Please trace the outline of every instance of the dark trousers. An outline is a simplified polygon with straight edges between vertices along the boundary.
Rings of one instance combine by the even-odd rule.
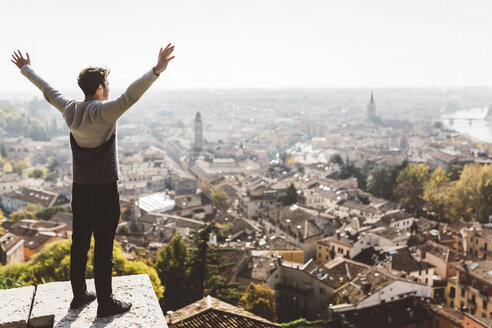
[[[107,184],[89,185],[73,183],[72,198],[73,226],[70,267],[71,282],[74,295],[86,292],[85,275],[88,251],[90,246],[92,232],[94,234],[95,243],[94,250],[94,273],[97,298],[99,302],[109,299],[113,292],[111,287],[113,259],[113,242],[120,215],[119,196],[117,181]]]

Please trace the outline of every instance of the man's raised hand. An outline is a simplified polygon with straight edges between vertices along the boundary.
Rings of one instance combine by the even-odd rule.
[[[164,50],[161,48],[159,52],[158,61],[155,67],[154,68],[154,72],[158,75],[164,71],[167,67],[168,64],[175,56],[170,57],[174,49],[174,45],[172,46],[171,47],[171,43],[169,43]]]
[[[13,54],[12,53],[12,58],[14,59],[10,60],[20,69],[25,65],[29,65],[31,64],[29,55],[26,51],[26,55],[27,59],[24,58],[22,54],[18,49],[16,53],[15,50]]]

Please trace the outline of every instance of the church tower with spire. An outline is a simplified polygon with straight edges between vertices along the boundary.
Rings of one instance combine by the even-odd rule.
[[[367,106],[367,110],[368,118],[370,121],[374,121],[376,117],[376,107],[374,101],[373,92],[371,92],[371,98],[369,103]]]
[[[194,125],[195,129],[195,133],[194,138],[195,136],[194,145],[194,150],[197,151],[201,151],[203,146],[203,142],[202,125],[202,121],[200,112],[197,112],[195,117],[195,121]]]

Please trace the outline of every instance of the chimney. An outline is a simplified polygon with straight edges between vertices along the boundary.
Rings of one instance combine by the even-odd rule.
[[[167,311],[166,313],[168,316],[168,322],[171,323],[172,323],[172,317],[173,311],[171,310]]]

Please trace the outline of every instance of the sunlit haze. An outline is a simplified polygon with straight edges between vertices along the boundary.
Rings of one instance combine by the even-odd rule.
[[[4,1],[0,4],[0,27],[2,31],[0,45],[0,92],[37,92],[9,60],[13,50],[29,51],[33,68],[54,86],[63,90],[77,89],[76,77],[81,68],[91,65],[108,66],[111,70],[110,80],[112,88],[122,89],[154,65],[160,47],[172,42],[176,46],[175,59],[154,88],[252,88],[317,87],[340,88],[492,86],[492,19],[492,1],[402,1],[388,0],[332,1],[254,0],[242,1],[220,0],[198,1],[185,0],[173,1],[83,1],[29,0],[20,2]]]

